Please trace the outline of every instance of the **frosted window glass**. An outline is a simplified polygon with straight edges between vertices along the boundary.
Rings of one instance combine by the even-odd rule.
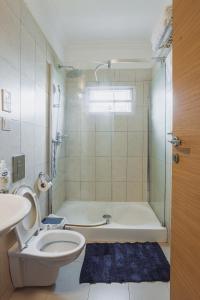
[[[121,87],[115,87],[113,86],[109,88],[96,87],[88,88],[88,90],[87,97],[88,95],[89,112],[94,113],[112,112],[125,113],[130,113],[132,110],[133,92],[133,88]]]

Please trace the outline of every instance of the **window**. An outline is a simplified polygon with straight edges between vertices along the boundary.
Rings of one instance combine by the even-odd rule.
[[[132,110],[133,92],[133,88],[129,87],[109,86],[111,87],[89,87],[87,90],[87,96],[88,106],[89,112],[94,113],[106,113],[110,112],[123,113],[130,113]]]

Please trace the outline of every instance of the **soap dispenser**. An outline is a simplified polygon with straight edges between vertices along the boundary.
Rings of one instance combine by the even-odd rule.
[[[10,178],[8,168],[7,168],[5,160],[1,160],[0,163],[0,193],[8,193],[9,189]]]

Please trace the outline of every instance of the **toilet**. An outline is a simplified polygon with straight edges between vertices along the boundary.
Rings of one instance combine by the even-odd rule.
[[[58,274],[59,268],[74,261],[81,253],[85,246],[85,240],[84,236],[74,231],[56,229],[48,230],[46,229],[40,230],[41,221],[37,195],[33,191],[29,186],[22,186],[16,190],[15,193],[21,196],[28,198],[31,203],[31,209],[28,215],[16,226],[15,230],[18,242],[8,251],[11,276],[14,287],[35,286],[48,286],[54,284]]]

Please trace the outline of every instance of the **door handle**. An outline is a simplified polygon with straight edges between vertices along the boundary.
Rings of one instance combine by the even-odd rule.
[[[180,146],[182,141],[178,138],[180,137],[177,137],[173,135],[172,134],[172,139],[169,141],[167,142],[170,142],[173,146],[177,147]]]

